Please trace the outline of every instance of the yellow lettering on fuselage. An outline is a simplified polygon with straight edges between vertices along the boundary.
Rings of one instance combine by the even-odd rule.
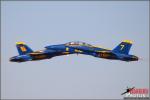
[[[46,58],[46,55],[38,55],[34,56],[36,59],[42,59]]]
[[[73,50],[78,53],[82,53],[83,51],[77,49]]]
[[[100,53],[99,56],[103,58],[106,58],[110,56],[110,54],[106,53]]]
[[[70,52],[62,52],[62,54],[70,54]]]

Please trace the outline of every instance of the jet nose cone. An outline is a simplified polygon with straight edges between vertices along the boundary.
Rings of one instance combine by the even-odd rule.
[[[8,60],[11,62],[19,62],[21,60],[15,57],[12,57]]]
[[[9,61],[14,62],[16,61],[16,59],[12,57],[12,58],[9,59]]]
[[[134,59],[139,60],[139,58],[137,57]]]
[[[136,56],[133,57],[134,61],[138,61],[140,59]]]
[[[15,56],[16,57],[12,57],[8,60],[11,62],[23,62],[26,61],[22,58],[19,58]]]
[[[13,62],[15,60],[12,58],[10,58],[9,61]]]

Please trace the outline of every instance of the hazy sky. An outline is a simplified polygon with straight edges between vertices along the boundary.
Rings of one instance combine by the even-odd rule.
[[[137,88],[149,88],[149,8],[149,1],[124,1],[120,2],[116,1],[70,1],[32,1],[3,1],[1,4],[1,59],[1,83],[2,91],[1,95],[3,99],[52,99],[89,99],[110,99],[108,98],[120,99],[124,97],[120,94],[125,91],[126,87],[130,87],[134,86]],[[76,40],[85,42],[94,45],[112,49],[125,39],[131,40],[134,42],[132,47],[130,53],[139,57],[140,61],[131,62],[127,62],[103,59],[85,55],[79,55],[61,56],[46,60],[27,62],[21,63],[9,62],[9,58],[18,54],[15,44],[18,41],[23,41],[27,44],[34,50],[44,49],[45,46],[56,44],[60,44]]]

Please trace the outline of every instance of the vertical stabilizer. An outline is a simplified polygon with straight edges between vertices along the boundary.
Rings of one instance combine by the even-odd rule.
[[[128,40],[124,40],[124,41],[119,44],[119,45],[112,50],[114,52],[125,54],[128,54],[132,45],[132,41]]]
[[[23,42],[17,42],[16,45],[19,55],[23,55],[24,54],[33,52],[34,51]]]

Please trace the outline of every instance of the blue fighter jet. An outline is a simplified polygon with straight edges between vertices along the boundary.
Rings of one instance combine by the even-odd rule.
[[[132,45],[132,41],[126,40],[125,40],[122,42],[116,47],[112,50],[102,48],[91,45],[84,42],[75,41],[73,42],[69,42],[64,44],[54,45],[46,46],[44,50],[34,51],[23,42],[17,42],[16,45],[19,55],[10,58],[11,63],[12,62],[19,62],[32,61],[45,59],[49,59],[56,56],[66,55],[73,54],[81,54],[90,55],[95,57],[109,59],[113,60],[130,61],[137,61],[138,59],[138,57],[133,55],[130,55],[129,52]]]

